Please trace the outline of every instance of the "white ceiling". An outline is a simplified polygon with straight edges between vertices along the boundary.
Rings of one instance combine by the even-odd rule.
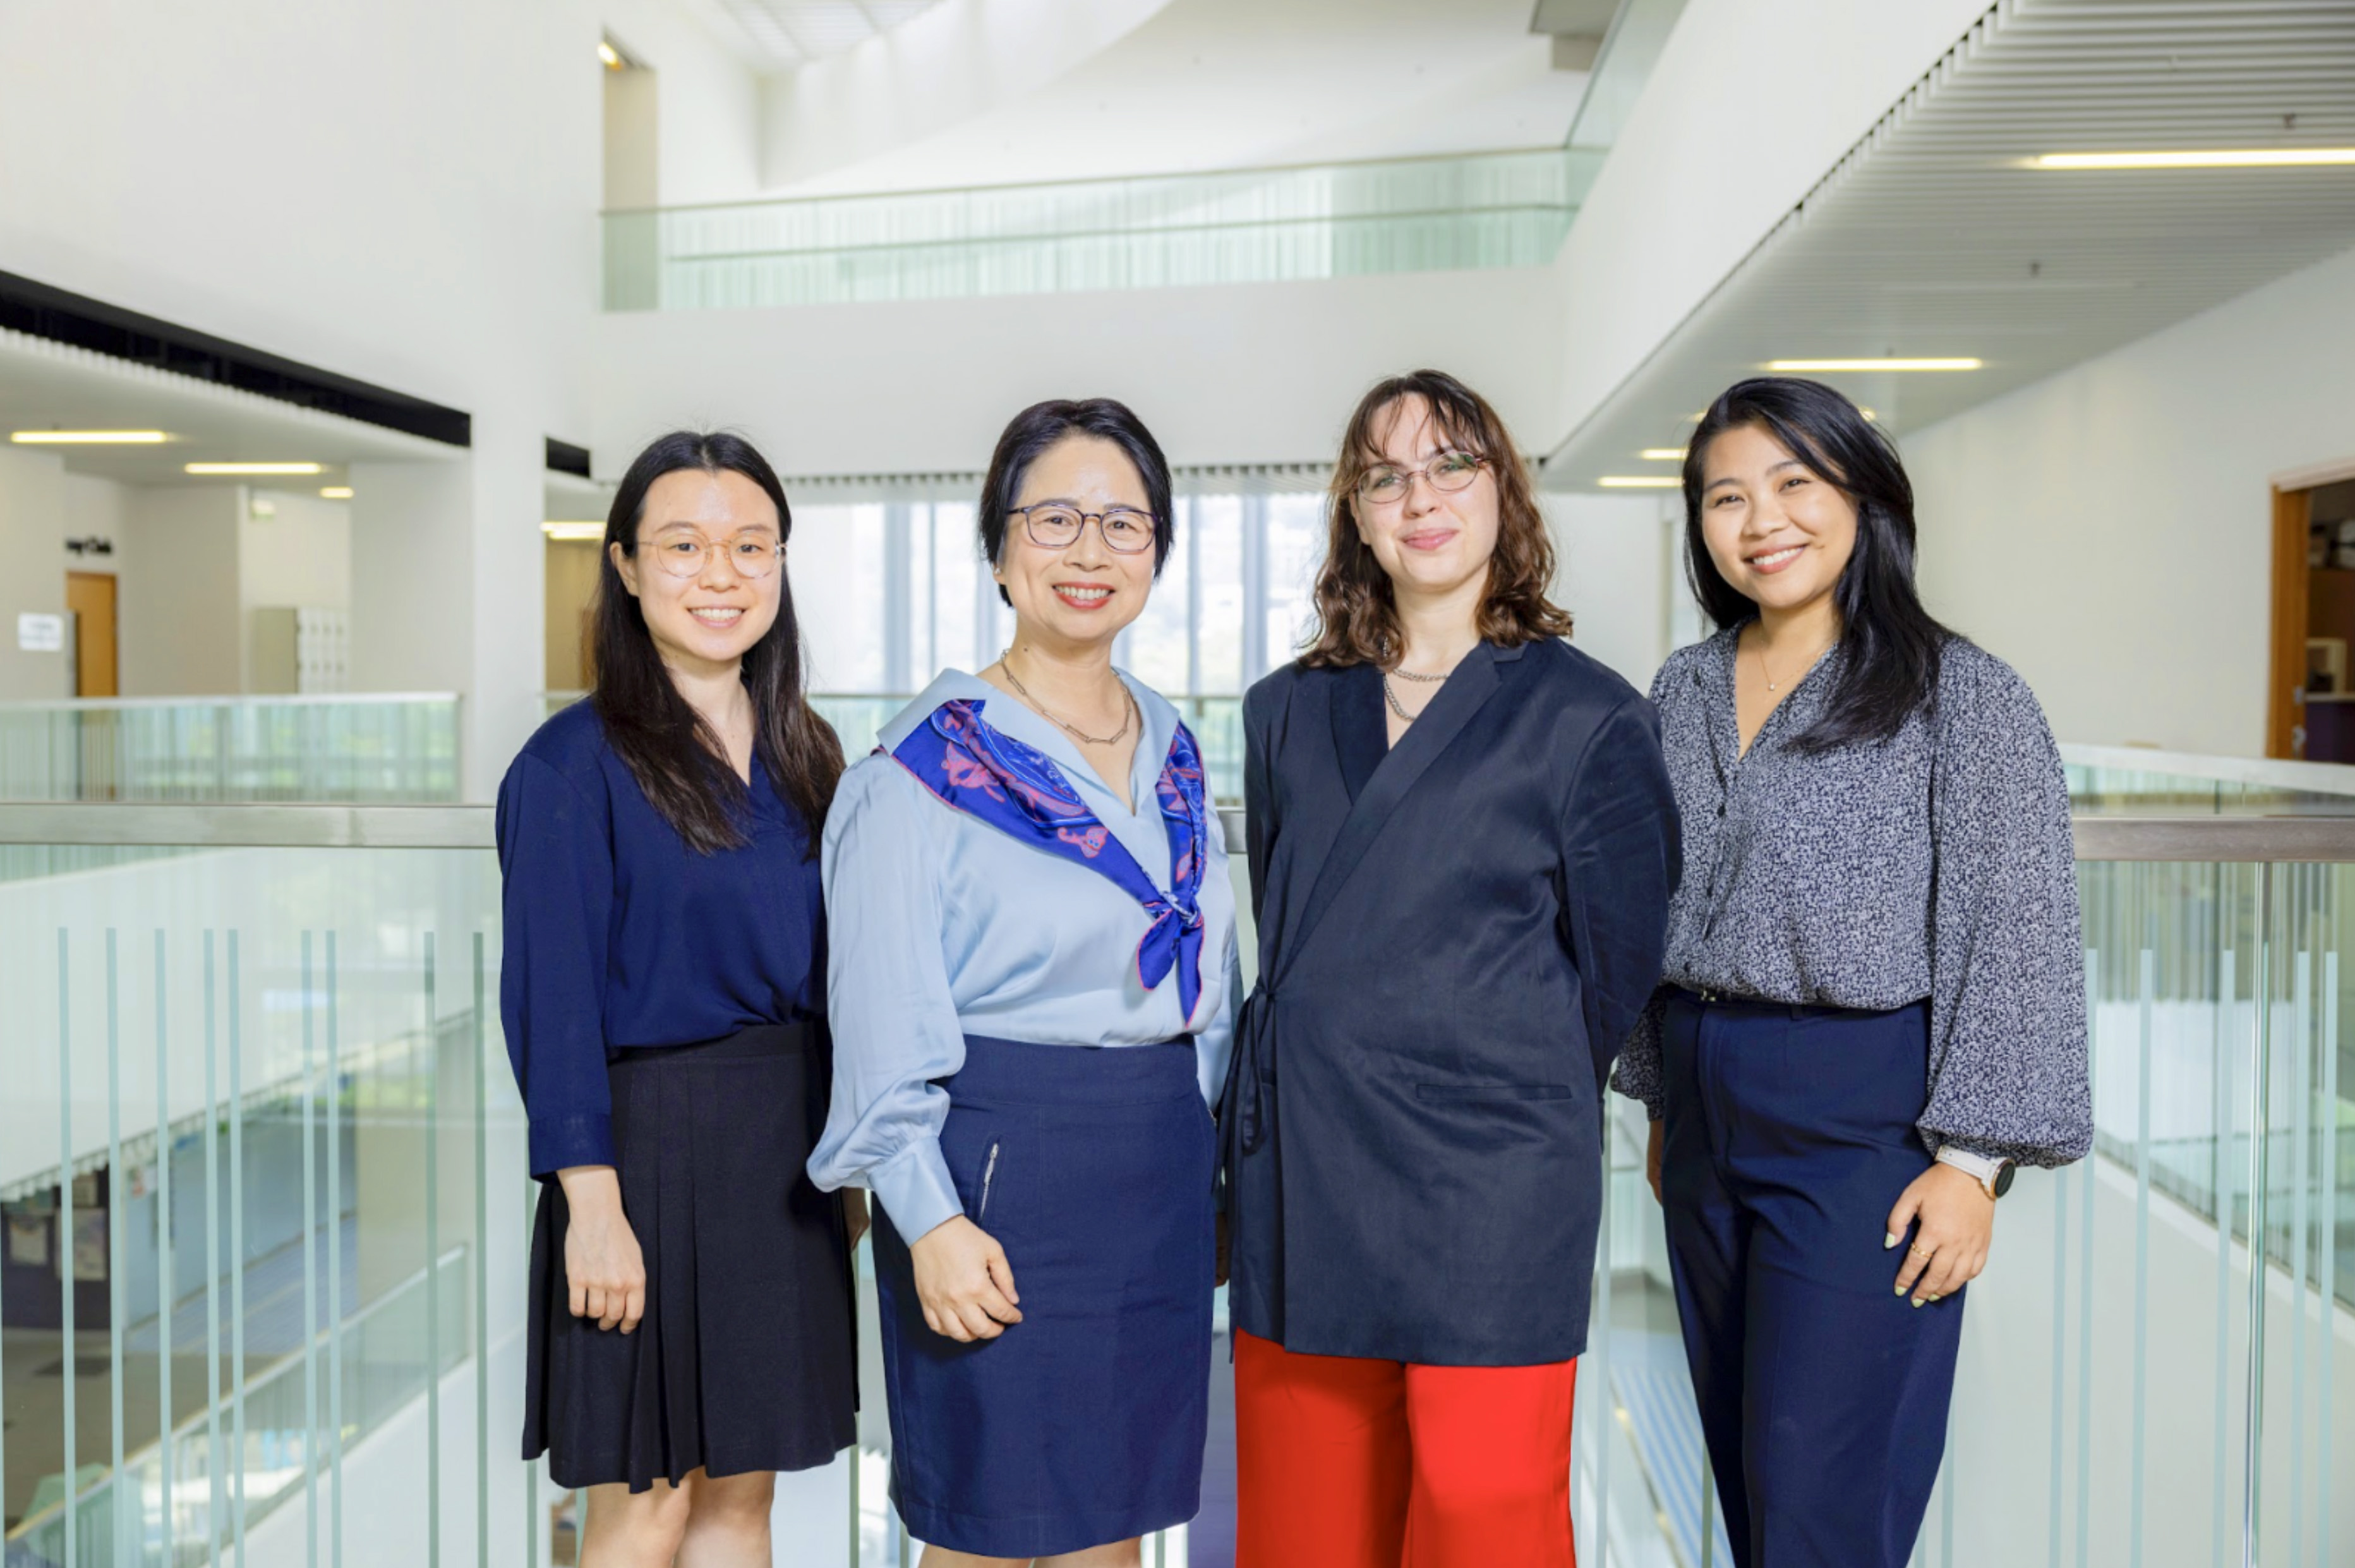
[[[705,0],[731,23],[737,46],[757,70],[785,69],[845,52],[862,42],[880,35],[939,4],[942,0]]]
[[[238,484],[252,480],[188,476],[182,470],[188,462],[313,462],[328,470],[318,476],[273,477],[261,482],[283,488],[338,484],[348,463],[367,461],[450,461],[464,457],[464,449],[9,331],[0,331],[0,441],[18,430],[162,430],[173,438],[165,444],[131,446],[66,445],[34,448],[61,455],[69,471],[135,485]]]
[[[1564,141],[1586,81],[1585,72],[1552,69],[1550,38],[1531,33],[1532,0],[1174,0],[1058,83],[928,139],[794,187],[792,194],[946,187],[1556,145]]]
[[[1721,389],[1775,357],[1977,356],[1987,368],[1968,373],[1826,375],[1901,432],[1927,425],[2127,342],[2355,244],[2355,168],[2054,172],[2025,167],[2026,159],[2048,152],[2355,145],[2355,6],[2338,0],[2243,0],[2230,5],[2146,0],[2006,0],[1859,144],[1547,463],[1548,487],[1585,488],[1604,474],[1673,473],[1673,464],[1638,461],[1638,449],[1680,446],[1694,415]]]

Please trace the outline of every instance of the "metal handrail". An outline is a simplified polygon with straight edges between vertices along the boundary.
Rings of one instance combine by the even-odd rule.
[[[0,803],[0,845],[487,849],[495,847],[494,808],[488,805],[367,805],[194,803]],[[2079,816],[2073,818],[2077,859],[2087,861],[2287,863],[2355,863],[2355,818],[2282,816],[2160,817]],[[1247,843],[1243,808],[1226,805],[1218,809],[1230,854],[1243,853]]]

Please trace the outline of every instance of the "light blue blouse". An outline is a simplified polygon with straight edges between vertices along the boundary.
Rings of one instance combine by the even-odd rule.
[[[1214,1104],[1222,1085],[1241,989],[1234,901],[1222,835],[1212,813],[1198,903],[1205,923],[1200,992],[1193,1019],[1182,1018],[1175,969],[1149,992],[1140,984],[1135,954],[1150,921],[1143,907],[1105,876],[1052,855],[940,801],[887,753],[944,701],[979,699],[984,722],[1050,756],[1160,891],[1169,891],[1173,859],[1155,791],[1179,716],[1167,700],[1122,671],[1144,720],[1129,782],[1134,812],[1107,788],[1060,729],[974,675],[946,671],[881,731],[881,749],[844,774],[824,831],[821,865],[828,925],[828,1006],[836,1061],[830,1116],[807,1168],[821,1190],[853,1185],[873,1189],[901,1235],[911,1241],[964,1211],[937,1142],[950,1103],[934,1082],[961,1069],[967,1033],[1048,1045],[1117,1047],[1156,1043],[1193,1032],[1205,1102]]]

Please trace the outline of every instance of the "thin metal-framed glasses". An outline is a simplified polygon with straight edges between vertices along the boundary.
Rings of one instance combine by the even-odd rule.
[[[1434,491],[1444,494],[1459,493],[1471,485],[1487,461],[1473,453],[1457,451],[1443,452],[1423,467],[1404,468],[1385,464],[1369,469],[1359,479],[1356,489],[1363,499],[1376,505],[1396,504],[1407,496],[1416,477],[1425,478]]]
[[[700,575],[715,552],[728,560],[738,576],[749,580],[762,580],[774,571],[785,554],[783,541],[770,535],[748,532],[722,541],[709,541],[697,535],[668,534],[648,547],[657,566],[667,575],[687,580]]]
[[[1135,554],[1152,548],[1156,536],[1156,519],[1151,513],[1131,507],[1114,507],[1093,514],[1059,502],[1007,508],[1010,514],[1021,515],[1029,540],[1042,548],[1060,550],[1076,542],[1089,521],[1096,522],[1106,547],[1116,553]]]

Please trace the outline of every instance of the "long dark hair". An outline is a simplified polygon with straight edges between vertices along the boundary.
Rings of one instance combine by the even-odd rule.
[[[1476,622],[1481,638],[1505,647],[1572,635],[1572,617],[1547,597],[1556,565],[1550,539],[1520,454],[1504,421],[1487,400],[1450,374],[1423,369],[1381,380],[1364,395],[1348,424],[1328,490],[1328,553],[1314,584],[1316,623],[1299,661],[1306,667],[1340,667],[1369,662],[1387,667],[1399,657],[1403,646],[1391,580],[1357,528],[1358,486],[1367,470],[1385,463],[1376,426],[1405,397],[1423,399],[1437,432],[1455,447],[1482,460],[1498,488],[1498,533]]]
[[[1756,616],[1758,606],[1724,580],[1708,552],[1702,525],[1704,464],[1710,443],[1729,430],[1748,425],[1764,431],[1818,478],[1845,495],[1859,514],[1854,549],[1833,592],[1842,623],[1840,675],[1817,720],[1790,744],[1808,752],[1891,739],[1913,715],[1934,708],[1943,648],[1953,634],[1925,612],[1915,586],[1916,531],[1913,490],[1893,443],[1844,395],[1820,382],[1768,376],[1737,382],[1711,403],[1689,441],[1683,468],[1687,579],[1701,607],[1721,631]]]
[[[676,471],[735,472],[759,486],[775,507],[781,540],[790,537],[791,515],[781,483],[770,464],[750,443],[731,433],[679,432],[661,436],[640,453],[621,482],[608,517],[594,614],[594,706],[609,741],[655,808],[693,849],[705,854],[746,843],[741,819],[747,795],[718,735],[678,691],[661,659],[637,599],[623,586],[613,551],[634,556],[646,493],[656,480]],[[754,712],[756,765],[765,766],[777,793],[804,818],[812,854],[845,763],[839,739],[806,701],[800,637],[789,577],[780,562],[780,603],[774,624],[744,655],[741,670]]]
[[[1126,405],[1109,398],[1043,400],[1018,412],[999,436],[986,476],[976,522],[984,559],[994,565],[1001,560],[1010,513],[1018,499],[1028,467],[1051,446],[1071,435],[1106,439],[1121,449],[1139,473],[1156,524],[1154,577],[1161,575],[1175,539],[1171,472],[1161,448],[1146,425]],[[1002,603],[1012,603],[1002,584],[997,588]]]

